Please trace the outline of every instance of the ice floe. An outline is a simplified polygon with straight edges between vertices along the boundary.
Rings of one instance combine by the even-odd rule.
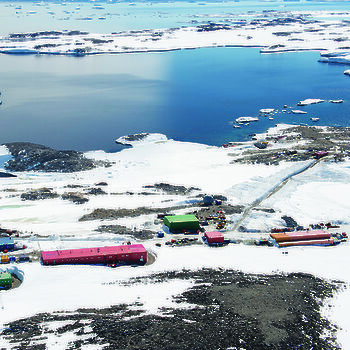
[[[306,111],[298,110],[292,110],[291,112],[294,114],[307,114],[307,112]]]
[[[259,118],[255,117],[240,117],[235,120],[238,123],[247,123],[259,121]]]
[[[314,99],[308,98],[310,99],[306,99],[298,102],[297,105],[300,106],[306,106],[311,104],[315,104],[324,102],[326,100],[318,99]]]

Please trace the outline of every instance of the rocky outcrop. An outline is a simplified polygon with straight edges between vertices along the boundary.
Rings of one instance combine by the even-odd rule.
[[[71,31],[44,31],[25,33],[13,33],[9,34],[8,38],[11,39],[20,39],[33,38],[50,37],[65,36],[86,35],[89,33],[77,30],[73,30]]]
[[[211,23],[213,22],[206,24],[197,26],[197,31],[200,32],[205,32],[221,30],[230,30],[231,28],[232,27],[226,24]]]
[[[118,219],[124,217],[134,217],[142,215],[154,214],[160,211],[158,209],[142,207],[135,209],[108,209],[100,208],[96,209],[92,212],[81,217],[79,221],[101,220],[105,220]]]
[[[173,185],[165,183],[157,183],[153,185],[147,185],[143,187],[146,188],[153,188],[159,190],[161,190],[166,193],[170,195],[184,195],[196,190],[200,190],[200,188],[192,187],[187,188],[187,187],[179,185]]]
[[[145,229],[137,230],[132,230],[124,226],[120,225],[101,225],[103,226],[99,226],[96,230],[97,232],[106,233],[111,233],[117,235],[127,236],[131,236],[137,239],[145,240],[154,238],[156,232],[154,232],[150,230]]]
[[[34,171],[57,172],[74,172],[93,169],[97,164],[92,160],[84,157],[83,153],[71,150],[63,151],[53,149],[42,145],[24,142],[17,142],[13,143],[8,143],[4,144],[14,158],[5,163],[5,169],[12,171]]]
[[[17,176],[10,173],[4,172],[0,172],[0,178],[6,178],[17,177]]]
[[[103,181],[98,183],[94,184],[97,186],[108,186],[108,183]]]
[[[87,190],[87,194],[94,195],[106,195],[107,193],[100,188],[90,188]]]
[[[81,193],[77,192],[66,192],[60,197],[64,200],[68,200],[74,203],[75,204],[83,204],[89,201],[89,199],[84,197]]]
[[[132,134],[121,137],[115,141],[118,144],[126,146],[132,146],[132,142],[139,141],[141,141],[147,138],[150,134],[148,133],[140,133],[138,134]]]
[[[33,200],[51,199],[59,197],[57,196],[59,195],[50,188],[45,188],[47,187],[38,189],[34,190],[31,190],[27,192],[21,194],[21,199],[24,200],[30,200],[35,201]]]

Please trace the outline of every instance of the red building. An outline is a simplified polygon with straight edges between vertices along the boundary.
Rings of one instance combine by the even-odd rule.
[[[314,157],[317,159],[319,159],[328,155],[328,152],[326,151],[321,151],[314,153]]]
[[[221,232],[215,231],[213,232],[206,232],[204,233],[204,237],[205,237],[209,245],[213,245],[222,244],[224,243],[224,237]]]
[[[118,263],[139,264],[145,264],[147,261],[147,252],[142,244],[136,244],[134,245],[111,246],[94,248],[72,249],[66,250],[44,251],[41,254],[41,258],[43,265],[75,264],[114,264]]]
[[[331,238],[331,234],[329,232],[322,230],[313,230],[311,231],[298,231],[290,232],[278,233],[274,233],[270,234],[270,237],[276,240],[276,242],[300,241],[312,240],[317,239],[327,239]]]

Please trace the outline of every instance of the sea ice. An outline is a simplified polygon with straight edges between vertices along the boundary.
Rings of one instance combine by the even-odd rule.
[[[238,123],[245,123],[254,122],[260,120],[256,117],[240,117],[235,120]]]
[[[300,101],[296,104],[299,106],[306,106],[311,104],[315,104],[324,102],[326,100],[318,99],[307,99]]]
[[[272,108],[267,108],[265,109],[260,109],[259,113],[260,112],[262,114],[270,114],[274,112],[276,110]]]
[[[292,113],[295,114],[307,114],[307,112],[306,111],[298,110],[292,110]]]

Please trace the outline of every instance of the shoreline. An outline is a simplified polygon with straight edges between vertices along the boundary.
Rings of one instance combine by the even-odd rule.
[[[256,148],[253,141],[233,145],[227,148],[168,140],[164,135],[144,134],[118,139],[134,146],[114,154],[99,151],[87,152],[85,156],[96,161],[109,161],[111,166],[70,173],[29,171],[16,172],[17,177],[1,179],[0,188],[2,225],[19,233],[18,241],[28,245],[24,253],[36,256],[40,250],[68,249],[120,244],[130,241],[141,243],[157,257],[153,264],[137,268],[126,266],[115,269],[88,265],[46,267],[39,264],[37,259],[20,266],[24,276],[23,283],[14,291],[1,292],[4,309],[0,310],[3,325],[13,321],[12,326],[24,336],[16,339],[24,345],[27,332],[34,336],[32,345],[37,342],[36,329],[44,329],[60,319],[63,311],[68,325],[76,316],[76,310],[89,309],[84,317],[90,315],[96,322],[104,308],[118,309],[121,305],[132,305],[124,310],[126,316],[137,309],[134,321],[125,323],[125,329],[132,330],[134,324],[154,317],[163,325],[162,315],[163,311],[182,313],[182,305],[176,301],[179,296],[194,293],[195,275],[208,267],[217,272],[211,292],[216,293],[228,281],[219,279],[229,270],[227,278],[232,278],[233,271],[241,271],[243,280],[249,284],[256,278],[266,281],[277,281],[287,288],[295,278],[285,274],[294,273],[307,273],[323,280],[317,282],[315,277],[299,276],[316,282],[321,289],[335,279],[348,284],[350,280],[346,272],[349,242],[333,247],[301,247],[283,248],[254,246],[252,240],[268,236],[272,227],[286,227],[285,216],[303,226],[319,222],[335,222],[345,230],[349,228],[347,197],[349,173],[349,150],[344,148],[344,161],[334,161],[339,147],[348,147],[350,128],[302,127],[280,125],[256,136],[270,143],[266,150]],[[158,211],[185,214],[203,209],[197,202],[206,194],[215,194],[224,201],[221,208],[226,211],[227,227],[222,231],[225,237],[235,242],[224,247],[211,248],[201,242],[186,246],[168,246],[164,242],[177,237],[165,232],[165,238],[157,238],[157,232],[163,228],[156,218]],[[340,289],[331,300],[326,299],[325,306],[312,316],[308,323],[312,328],[315,316],[323,324],[329,320],[339,328],[338,333],[346,339],[349,320],[342,320],[344,304],[350,302],[349,289]],[[328,143],[330,155],[300,174],[310,160],[299,156],[312,157],[312,152],[319,147],[314,138]],[[61,339],[60,334],[71,335],[70,341],[78,341],[88,323],[56,332],[56,327],[43,335]],[[241,310],[243,319],[255,317],[258,327],[269,341],[283,341],[278,331],[271,340],[264,325],[260,327],[260,312],[264,313],[263,299],[252,315]],[[162,280],[155,294],[153,278],[160,274],[171,276]],[[38,326],[30,329],[22,329],[27,317]],[[293,179],[277,190],[276,186],[294,173]],[[175,277],[184,269],[190,271],[184,280]],[[100,326],[89,332],[88,338],[104,329]],[[254,210],[243,212],[258,200],[262,199]],[[335,329],[332,329],[332,345],[336,349]],[[259,282],[254,288],[259,294],[263,285]],[[290,296],[290,306],[294,308],[294,292]],[[274,161],[269,165],[256,160],[270,160]],[[191,314],[184,313],[186,320],[192,320]],[[13,340],[10,332],[5,325],[5,333]],[[241,290],[243,300],[250,296]],[[228,287],[222,292],[231,293]],[[195,300],[201,305],[200,296]],[[231,331],[236,331],[233,322]],[[237,221],[241,226],[235,229]]]
[[[350,40],[347,36],[346,23],[340,20],[335,21],[315,20],[311,18],[312,11],[299,13],[274,11],[267,13],[255,13],[254,20],[242,20],[239,24],[210,22],[206,24],[200,24],[175,28],[135,30],[111,33],[89,33],[78,30],[70,31],[47,31],[23,33],[14,33],[0,38],[0,54],[23,54],[82,56],[102,54],[145,53],[174,51],[213,47],[248,47],[261,48],[261,53],[276,53],[306,51],[326,51],[339,52],[340,58],[335,54],[330,57],[321,57],[322,62],[350,63],[350,50],[345,48],[350,47]]]
[[[0,144],[0,232],[11,234],[16,246],[32,260],[17,265],[24,280],[17,289],[0,291],[0,348],[80,348],[91,347],[105,349],[126,348],[159,349],[173,346],[188,350],[225,348],[264,350],[273,348],[346,349],[350,346],[350,320],[347,314],[350,305],[349,242],[344,239],[335,246],[304,246],[283,248],[255,243],[268,239],[274,230],[314,230],[321,227],[334,236],[350,232],[350,127],[279,124],[249,135],[249,140],[226,143],[220,146],[170,139],[164,134],[145,132],[118,137],[115,142],[123,148],[116,152],[97,150],[81,152],[56,149],[28,142]],[[260,48],[260,55],[288,52],[326,51],[318,62],[350,64],[349,22],[308,19],[313,11],[295,12],[268,11],[253,14],[256,18],[237,23],[223,24],[214,22],[179,28],[131,31],[107,34],[72,31],[19,33],[0,38],[0,55],[55,55],[82,58],[86,56],[155,53],[204,48]],[[75,265],[45,266],[39,263],[41,251],[135,244],[143,244],[155,261],[145,266],[119,266],[113,269],[102,265]],[[289,121],[298,120],[294,113],[307,115],[309,121],[317,109],[303,107],[320,103],[328,104],[324,111],[343,111],[330,105],[341,103],[346,96],[323,95],[309,89],[314,97],[303,93],[305,99],[261,105],[255,114],[260,118],[235,116],[227,128],[245,127],[238,121],[278,120]],[[202,232],[179,232],[171,233],[161,219],[162,215],[196,215],[205,232],[218,231],[225,237],[225,245],[212,247],[203,242]],[[9,270],[15,266],[13,261],[0,267]],[[206,205],[205,198],[215,200],[214,204]],[[291,63],[292,75],[295,70],[294,59]],[[18,252],[5,252],[17,256]]]

